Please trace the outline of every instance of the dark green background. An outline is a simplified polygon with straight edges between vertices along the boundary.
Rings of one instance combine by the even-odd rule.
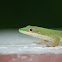
[[[55,1],[49,0],[39,0],[41,1],[37,0],[39,1],[33,0],[34,1],[28,0],[24,0],[20,1],[22,0],[18,1],[8,1],[4,0],[6,1],[1,1],[0,4],[0,28],[4,29],[9,28],[18,28],[23,27],[29,25],[34,25],[41,26],[49,28],[62,28],[62,1],[58,0],[59,1],[55,0],[57,1],[53,0]]]

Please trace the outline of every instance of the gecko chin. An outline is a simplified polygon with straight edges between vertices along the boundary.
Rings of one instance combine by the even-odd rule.
[[[51,38],[47,36],[41,35],[37,33],[31,32],[20,30],[19,31],[19,32],[25,34],[35,37],[44,39],[51,40]]]

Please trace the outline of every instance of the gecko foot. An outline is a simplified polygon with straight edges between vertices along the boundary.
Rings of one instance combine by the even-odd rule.
[[[39,44],[44,44],[50,41],[46,40],[43,40],[42,42],[34,42],[32,43]]]
[[[56,38],[52,44],[45,46],[48,47],[54,47],[58,45],[60,41],[60,38]]]

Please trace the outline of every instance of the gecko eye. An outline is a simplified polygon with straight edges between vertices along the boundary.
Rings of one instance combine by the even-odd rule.
[[[31,28],[28,30],[31,32],[34,30]]]

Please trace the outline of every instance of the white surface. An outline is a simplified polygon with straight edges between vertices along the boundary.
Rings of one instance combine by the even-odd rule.
[[[28,54],[33,54],[37,53],[35,54],[46,53],[56,53],[54,54],[62,53],[62,46],[61,45],[54,47],[44,47],[47,45],[37,45],[32,43],[35,42],[39,42],[43,40],[43,39],[36,38],[31,36],[20,33],[19,33],[18,29],[16,30],[0,30],[0,54],[16,54],[14,53],[19,54],[25,53]],[[60,44],[61,44],[61,43],[60,42]]]
[[[41,41],[42,39],[37,38],[30,36],[20,33],[19,32],[18,30],[0,30],[0,46],[3,45],[29,45],[35,41]]]

